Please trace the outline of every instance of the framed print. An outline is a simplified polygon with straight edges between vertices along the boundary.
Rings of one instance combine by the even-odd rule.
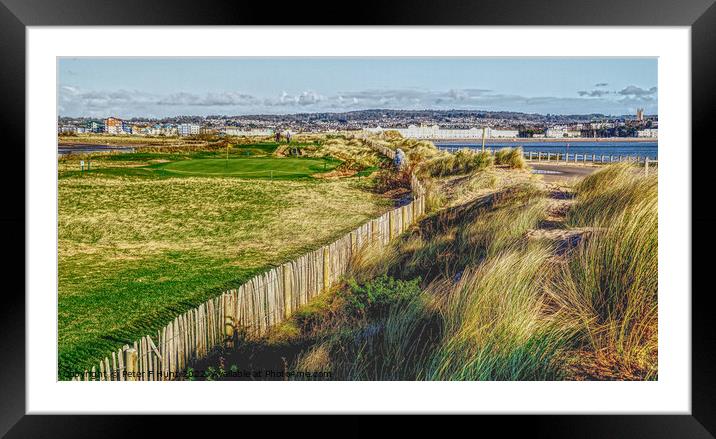
[[[710,230],[707,130],[712,116],[715,7],[709,1],[666,4],[567,2],[541,7],[518,1],[486,5],[444,4],[436,14],[424,5],[403,5],[405,14],[384,9],[370,20],[359,10],[346,22],[316,22],[307,10],[291,7],[280,15],[254,4],[237,11],[221,5],[138,4],[92,5],[79,1],[58,3],[2,1],[4,125],[10,160],[23,144],[23,165],[11,163],[4,179],[11,204],[3,215],[10,241],[25,250],[6,262],[7,279],[17,279],[24,266],[24,297],[7,288],[4,312],[3,432],[10,437],[117,434],[140,423],[133,414],[471,414],[508,432],[563,437],[712,437],[716,427],[713,417],[713,340],[708,289],[698,282],[707,271]],[[369,431],[359,416],[348,421],[356,431]],[[505,423],[505,414],[524,422]]]

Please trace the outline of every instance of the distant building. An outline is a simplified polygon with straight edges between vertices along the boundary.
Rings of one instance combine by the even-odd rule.
[[[581,131],[569,129],[565,127],[555,126],[556,127],[547,128],[545,131],[545,138],[572,138],[581,137]]]
[[[174,136],[178,135],[178,131],[176,127],[167,124],[167,125],[156,124],[152,126],[145,129],[145,134],[153,136]]]
[[[658,129],[654,128],[649,128],[651,129],[646,129],[638,130],[637,133],[637,137],[650,138],[658,138]]]
[[[201,129],[200,125],[196,124],[181,124],[177,126],[178,135],[183,136],[187,136],[196,135],[200,134]]]
[[[384,131],[397,131],[403,138],[424,139],[481,139],[483,135],[483,127],[479,128],[475,127],[467,129],[445,129],[441,128],[437,125],[422,125],[418,126],[414,125],[410,125],[406,128],[385,129],[380,127],[365,129],[370,133],[380,133]],[[517,138],[519,134],[517,130],[511,130],[493,129],[489,127],[485,127],[485,138]]]
[[[274,135],[274,130],[269,128],[242,129],[241,127],[228,126],[224,128],[224,133],[229,136],[270,136]]]
[[[610,122],[592,122],[594,123],[590,123],[590,127],[592,130],[605,129],[610,129],[615,127],[615,124]]]
[[[124,127],[124,123],[121,119],[110,117],[104,120],[104,132],[111,134],[123,134],[124,132],[123,125]]]
[[[636,111],[636,120],[639,121],[643,121],[644,119],[644,109],[642,108],[638,108]]]
[[[517,138],[519,134],[519,130],[509,130],[491,129],[489,133],[489,138]]]
[[[548,138],[561,138],[566,137],[566,132],[567,132],[566,128],[562,127],[550,127],[545,130],[545,137]]]
[[[103,123],[96,121],[89,121],[86,126],[86,130],[89,132],[94,133],[100,133],[104,131],[104,123]]]

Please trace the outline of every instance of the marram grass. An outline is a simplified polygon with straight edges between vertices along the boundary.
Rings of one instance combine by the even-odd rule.
[[[544,193],[530,185],[501,190],[489,200],[474,200],[464,205],[441,210],[424,219],[419,227],[389,248],[384,256],[370,250],[354,262],[350,275],[362,283],[386,274],[405,279],[421,276],[424,288],[409,305],[390,307],[389,312],[357,324],[344,325],[327,336],[302,358],[306,365],[320,359],[320,364],[340,379],[467,380],[656,379],[658,371],[657,296],[658,260],[657,227],[657,177],[646,177],[632,167],[619,165],[607,167],[576,186],[576,199],[569,212],[565,226],[587,231],[578,245],[566,254],[556,254],[553,246],[542,241],[530,242],[525,231],[537,226],[546,211]]]

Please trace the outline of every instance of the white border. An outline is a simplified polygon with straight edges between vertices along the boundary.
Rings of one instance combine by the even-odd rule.
[[[612,413],[690,413],[690,227],[691,94],[690,73],[690,28],[602,28],[497,27],[425,28],[278,28],[136,27],[65,28],[29,27],[27,31],[27,266],[27,413],[131,413],[346,412]],[[56,263],[57,213],[56,150],[56,56],[535,56],[548,56],[659,57],[659,287],[659,380],[655,382],[272,382],[178,382],[160,383],[92,382],[56,382],[57,267]]]

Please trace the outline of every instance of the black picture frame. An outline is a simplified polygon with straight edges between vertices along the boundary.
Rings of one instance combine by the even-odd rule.
[[[3,267],[5,283],[0,310],[1,359],[3,367],[0,371],[0,433],[12,437],[115,437],[141,433],[140,425],[150,417],[63,415],[25,415],[25,300],[20,291],[24,290],[25,246],[25,192],[19,189],[19,181],[24,181],[25,157],[25,32],[27,26],[182,25],[286,25],[309,24],[338,25],[370,24],[381,25],[533,25],[587,26],[691,26],[692,96],[692,143],[703,160],[692,159],[692,236],[699,239],[692,239],[692,415],[571,415],[523,416],[507,419],[502,416],[483,416],[477,421],[480,431],[486,432],[496,427],[500,435],[521,432],[525,435],[554,437],[707,438],[716,436],[716,330],[711,318],[713,301],[707,285],[710,259],[707,250],[713,248],[716,217],[708,206],[711,191],[708,152],[710,130],[716,115],[716,6],[712,0],[665,1],[613,0],[555,0],[548,2],[517,0],[460,1],[450,0],[431,2],[402,0],[386,3],[366,1],[353,4],[323,3],[285,3],[277,10],[278,3],[258,2],[248,3],[192,2],[184,0],[139,1],[73,0],[0,0],[0,87],[3,99],[1,123],[6,158],[13,160],[12,169],[0,174],[6,202],[0,215],[7,257]],[[426,432],[435,429],[445,432],[449,421],[412,417],[404,423]],[[353,417],[340,421],[344,432],[367,433],[379,428],[371,422]],[[270,422],[272,435],[295,434],[296,422]],[[219,431],[237,422],[226,417],[198,421]],[[194,417],[172,417],[172,428],[184,428],[198,422]],[[321,18],[321,10],[335,15]],[[649,44],[645,42],[624,42],[628,44]],[[24,167],[16,163],[21,155]]]

